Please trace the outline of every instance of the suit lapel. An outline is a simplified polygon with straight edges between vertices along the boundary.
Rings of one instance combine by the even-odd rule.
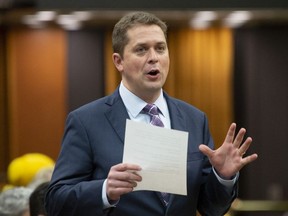
[[[118,88],[111,96],[108,96],[106,101],[105,102],[108,107],[107,112],[106,110],[105,114],[108,120],[123,143],[124,143],[125,130],[126,124],[126,119],[129,119],[129,116],[122,100],[119,94]]]
[[[174,99],[170,97],[165,93],[164,92],[164,96],[166,99],[169,111],[170,118],[171,124],[171,129],[180,130],[182,131],[186,131],[187,127],[187,124],[177,103]]]

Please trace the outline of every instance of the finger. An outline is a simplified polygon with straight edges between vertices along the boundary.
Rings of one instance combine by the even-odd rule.
[[[127,187],[121,187],[108,184],[108,182],[107,180],[106,193],[109,198],[109,199],[114,200],[119,200],[121,195],[128,193],[133,191],[134,187],[135,186]]]
[[[139,181],[137,182],[142,181],[142,178],[138,173],[134,172],[130,172],[130,174],[128,176],[129,181]]]
[[[132,188],[137,186],[137,182],[133,181],[124,181],[112,179],[107,179],[107,187],[110,188]]]
[[[120,171],[122,172],[116,171],[111,171],[108,175],[108,179],[113,179],[117,180],[130,182],[135,181],[141,181],[142,179],[142,177],[138,174],[134,172],[128,171]]]
[[[232,123],[229,128],[226,136],[224,142],[231,143],[233,143],[235,133],[236,129],[236,124],[234,123]]]
[[[244,158],[242,158],[243,166],[244,166],[254,161],[258,158],[258,155],[257,154],[253,154]]]
[[[126,163],[120,163],[122,164],[118,164],[112,167],[111,170],[120,171],[125,171],[129,170],[136,171],[140,171],[141,169],[141,167],[139,165]]]
[[[245,141],[240,147],[239,149],[239,153],[242,157],[244,155],[249,148],[252,142],[252,138],[250,137],[248,137]]]
[[[207,146],[203,144],[202,143],[199,147],[199,150],[205,155],[209,158],[211,158],[213,156],[214,152],[214,151]]]
[[[106,192],[110,199],[115,200],[119,199],[121,195],[131,192],[137,186],[137,182],[133,181],[123,181],[116,179],[111,178],[107,178],[106,188]]]
[[[114,195],[118,194],[116,195],[120,196],[126,193],[132,192],[134,189],[134,187],[126,188],[116,187],[118,188],[112,188],[114,189],[110,191],[110,194],[114,194]]]
[[[246,129],[242,128],[241,128],[236,136],[236,137],[233,143],[235,147],[239,148],[243,140],[244,136],[246,132]]]

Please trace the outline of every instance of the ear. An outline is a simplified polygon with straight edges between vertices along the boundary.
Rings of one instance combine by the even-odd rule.
[[[119,53],[113,53],[112,58],[114,64],[118,71],[121,72],[123,71],[122,58]]]

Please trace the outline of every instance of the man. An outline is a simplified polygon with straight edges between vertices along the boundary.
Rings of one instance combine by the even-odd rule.
[[[241,129],[235,137],[236,124],[231,124],[223,144],[218,150],[213,150],[213,142],[209,132],[207,120],[203,112],[184,102],[170,97],[162,89],[169,71],[169,55],[166,38],[167,26],[154,15],[143,12],[136,12],[124,16],[114,27],[112,38],[114,52],[112,57],[115,65],[122,77],[121,84],[112,95],[102,98],[80,108],[69,114],[61,150],[46,198],[48,215],[75,215],[96,216],[105,215],[128,216],[162,216],[166,215],[185,216],[196,215],[196,209],[203,215],[223,215],[229,208],[237,193],[237,185],[238,173],[241,168],[257,158],[256,154],[242,158],[252,141],[249,137],[242,143],[246,129]],[[143,178],[138,174],[141,169],[140,165],[122,163],[126,119],[149,123],[151,119],[142,109],[148,104],[157,105],[157,117],[165,128],[170,128],[189,132],[187,163],[187,196],[170,194],[167,202],[159,192],[149,191],[133,191],[133,189]]]

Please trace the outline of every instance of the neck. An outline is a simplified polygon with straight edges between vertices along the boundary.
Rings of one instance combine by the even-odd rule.
[[[155,102],[159,97],[162,92],[162,91],[161,87],[160,89],[153,89],[142,91],[134,91],[134,90],[129,88],[129,86],[125,85],[124,81],[123,83],[124,87],[129,91],[147,103],[151,104],[155,103]]]
[[[146,93],[147,94],[137,95],[137,96],[147,103],[150,104],[154,104],[157,99],[159,98],[161,91],[156,92],[158,93],[153,92],[155,93],[148,94]]]

